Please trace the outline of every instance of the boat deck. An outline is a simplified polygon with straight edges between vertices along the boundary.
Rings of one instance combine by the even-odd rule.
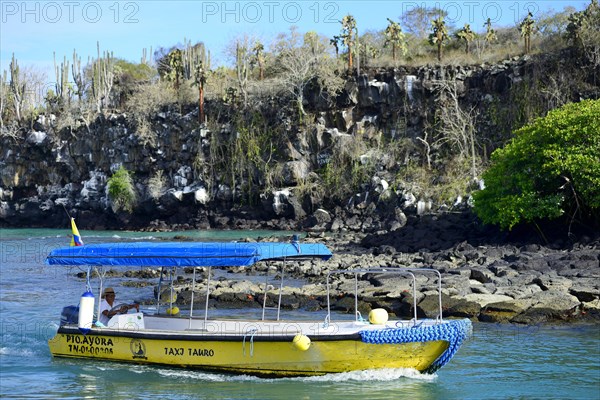
[[[236,337],[251,335],[253,337],[293,336],[297,334],[303,334],[311,337],[339,335],[356,335],[361,331],[421,327],[437,325],[444,322],[429,319],[417,320],[391,320],[383,324],[372,324],[367,321],[347,320],[325,321],[259,320],[207,319],[196,317],[191,318],[145,314],[140,312],[113,317],[106,328],[95,328],[106,332],[115,331],[157,333],[169,335],[192,335],[196,334],[205,336]]]

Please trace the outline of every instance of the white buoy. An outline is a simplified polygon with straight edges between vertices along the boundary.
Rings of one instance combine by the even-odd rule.
[[[87,334],[90,330],[93,324],[94,308],[95,299],[93,293],[89,290],[82,294],[80,301],[79,308],[78,325],[79,329],[83,334]]]
[[[387,323],[389,317],[388,313],[385,309],[379,308],[375,308],[377,309],[372,309],[369,314],[369,321],[371,324],[380,325]]]

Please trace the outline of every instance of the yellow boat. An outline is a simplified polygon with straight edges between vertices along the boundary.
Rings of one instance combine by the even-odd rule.
[[[383,309],[372,310],[366,322],[356,310],[354,320],[332,320],[330,303],[330,277],[335,274],[354,274],[356,279],[365,274],[398,274],[412,277],[413,289],[416,293],[415,273],[434,273],[438,275],[438,286],[441,291],[441,278],[435,269],[376,268],[332,271],[327,276],[327,312],[324,319],[310,322],[280,319],[281,291],[274,321],[265,319],[265,312],[269,310],[264,301],[262,320],[216,319],[207,318],[211,268],[231,266],[249,266],[259,262],[275,261],[282,265],[280,290],[283,285],[285,262],[315,258],[326,260],[332,256],[328,248],[320,244],[278,243],[112,243],[63,248],[52,251],[45,261],[50,265],[87,265],[89,278],[93,268],[100,269],[99,293],[102,293],[102,268],[106,266],[159,266],[164,267],[201,266],[208,267],[205,315],[193,316],[193,305],[188,316],[138,312],[114,315],[106,326],[95,321],[93,295],[89,279],[79,307],[65,307],[57,334],[48,342],[52,356],[96,359],[171,366],[276,377],[287,376],[305,376],[384,368],[412,368],[422,372],[434,372],[449,361],[471,330],[470,320],[442,320],[441,294],[438,319],[418,320],[416,313],[411,320],[390,320]],[[265,282],[265,293],[271,288]]]

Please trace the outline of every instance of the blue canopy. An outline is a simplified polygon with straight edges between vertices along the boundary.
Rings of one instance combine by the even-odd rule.
[[[121,242],[117,243],[93,244],[55,249],[46,257],[46,264],[53,265],[85,266],[89,265],[96,266],[209,266],[217,267],[236,266],[250,266],[259,261],[304,258],[319,258],[326,261],[333,255],[325,245],[309,243],[305,244],[293,243],[270,243],[180,242]]]

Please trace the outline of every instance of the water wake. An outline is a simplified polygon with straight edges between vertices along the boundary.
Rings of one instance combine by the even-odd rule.
[[[333,373],[319,376],[284,378],[264,378],[247,375],[232,375],[194,370],[185,370],[157,369],[150,367],[143,367],[132,372],[143,374],[153,370],[162,376],[177,379],[185,379],[198,380],[210,382],[218,382],[227,381],[231,382],[240,381],[259,381],[264,382],[271,381],[278,382],[285,381],[308,382],[384,382],[395,381],[402,378],[424,382],[432,382],[437,378],[437,374],[424,374],[414,369],[408,368],[375,369],[338,373]]]

